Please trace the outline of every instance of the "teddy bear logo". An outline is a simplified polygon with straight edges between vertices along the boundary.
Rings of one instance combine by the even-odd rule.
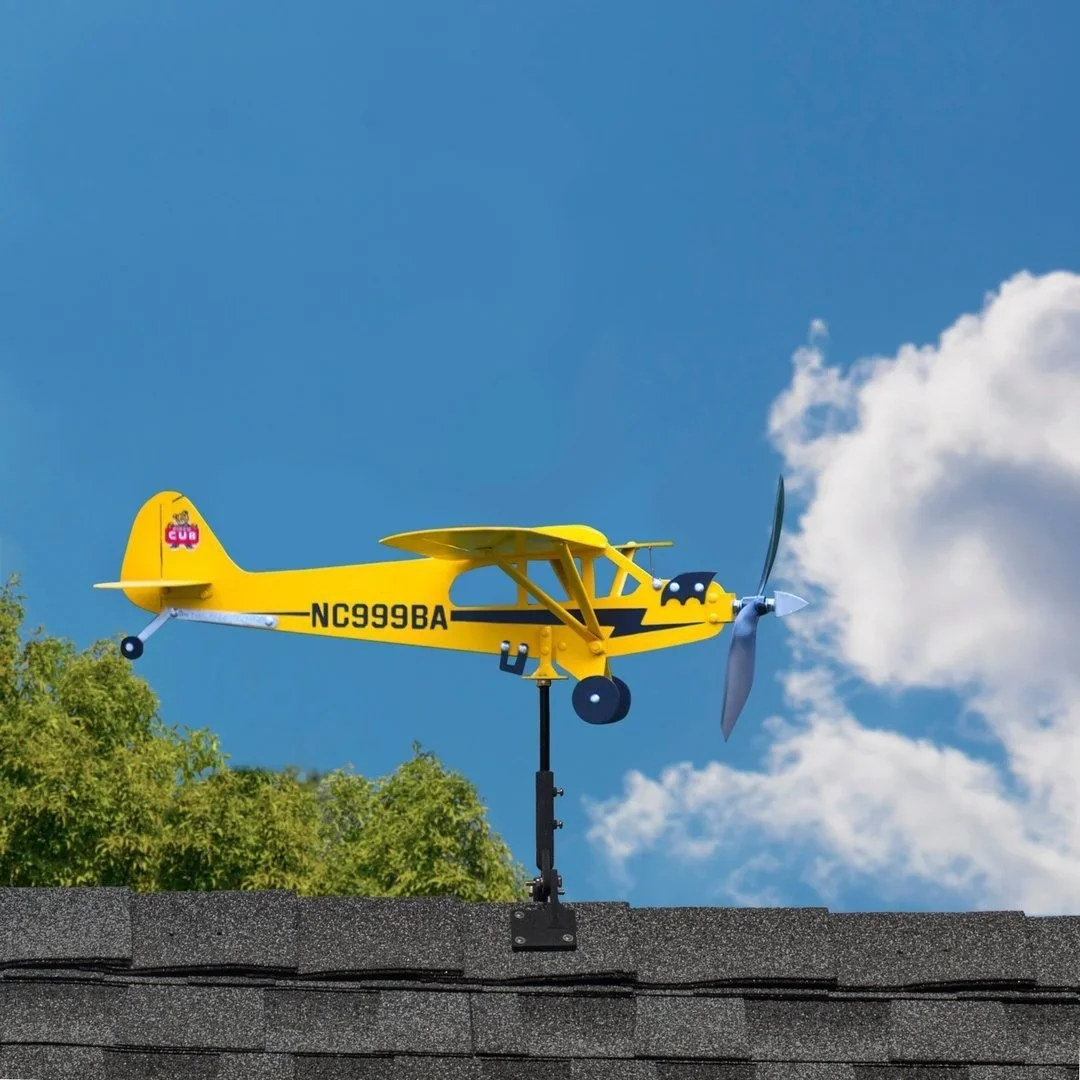
[[[199,526],[191,522],[189,511],[183,510],[173,515],[172,521],[165,529],[165,541],[172,550],[183,548],[190,550],[196,548],[199,542]]]

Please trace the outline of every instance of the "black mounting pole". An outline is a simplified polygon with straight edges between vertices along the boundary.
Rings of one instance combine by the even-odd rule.
[[[540,874],[529,882],[534,907],[515,908],[511,917],[512,944],[513,950],[574,950],[577,943],[576,918],[574,910],[559,902],[562,880],[554,865],[554,831],[563,824],[554,817],[554,798],[563,795],[562,789],[555,788],[554,775],[550,768],[550,680],[539,678],[539,770],[535,773],[536,793],[536,864]]]
[[[538,680],[540,702],[540,720],[539,769],[536,773],[536,865],[541,875],[532,883],[532,897],[535,902],[549,902],[557,906],[561,881],[554,867],[554,830],[562,824],[557,823],[554,816],[554,800],[556,793],[553,774],[550,769],[550,680]]]

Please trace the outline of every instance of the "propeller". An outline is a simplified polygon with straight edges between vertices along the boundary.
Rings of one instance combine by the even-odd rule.
[[[757,626],[761,616],[771,613],[779,617],[785,617],[807,606],[808,602],[790,593],[776,591],[772,597],[766,599],[765,589],[774,564],[780,541],[784,511],[784,483],[781,475],[778,486],[771,534],[761,578],[756,594],[735,601],[736,614],[728,657],[721,722],[722,737],[727,741],[748,698],[753,683],[756,647]]]

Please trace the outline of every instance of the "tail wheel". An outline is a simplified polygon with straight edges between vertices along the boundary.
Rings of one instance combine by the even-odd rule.
[[[630,693],[625,683],[616,678],[607,678],[603,676],[590,676],[580,681],[573,691],[572,704],[579,717],[585,722],[596,725],[603,725],[617,722],[625,718],[630,708]]]
[[[120,651],[123,656],[132,661],[136,660],[143,654],[144,648],[143,642],[137,636],[128,636],[123,639],[120,644]]]

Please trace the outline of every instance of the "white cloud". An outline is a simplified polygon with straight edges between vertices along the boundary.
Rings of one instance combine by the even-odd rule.
[[[833,902],[838,879],[867,874],[882,887],[922,882],[952,889],[960,902],[976,907],[1021,907],[1032,913],[1080,910],[1080,679],[1075,643],[1080,637],[1080,429],[1080,275],[1057,273],[1039,277],[1021,273],[1003,285],[978,314],[962,316],[934,345],[902,347],[895,357],[864,360],[845,372],[828,364],[820,348],[824,326],[812,326],[810,344],[795,353],[792,382],[774,403],[768,428],[805,510],[789,529],[783,567],[794,587],[814,597],[815,607],[786,622],[802,664],[785,679],[793,719],[771,723],[772,744],[762,771],[739,771],[716,761],[702,769],[673,765],[655,780],[631,773],[624,794],[592,808],[594,841],[619,860],[661,844],[684,857],[709,857],[754,830],[762,841],[792,844],[788,864]],[[978,713],[1005,762],[1003,769],[952,747],[861,724],[838,694],[839,679],[854,676],[888,691],[939,688],[955,693],[958,713]]]

